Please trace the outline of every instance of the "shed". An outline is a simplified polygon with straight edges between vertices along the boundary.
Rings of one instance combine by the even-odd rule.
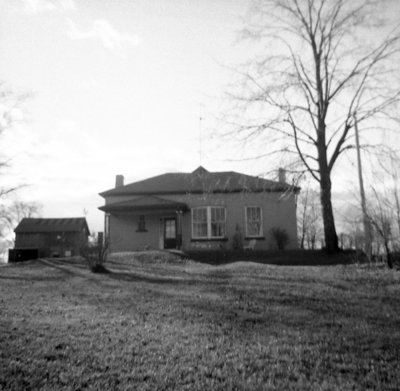
[[[86,219],[82,216],[77,218],[23,218],[14,231],[16,235],[15,244],[15,249],[21,250],[24,249],[38,249],[38,253],[40,257],[56,256],[65,257],[79,255],[80,251],[88,242],[88,237],[90,234]]]

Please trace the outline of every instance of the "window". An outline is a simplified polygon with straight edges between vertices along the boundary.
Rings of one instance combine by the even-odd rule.
[[[250,206],[252,207],[247,207],[245,208],[246,220],[246,236],[251,237],[257,237],[262,236],[262,214],[261,207],[257,206]]]
[[[224,207],[200,207],[192,209],[192,237],[195,238],[200,239],[223,238],[225,235],[226,215]]]
[[[211,212],[211,237],[224,237],[225,233],[225,208],[217,207],[212,207],[210,208]]]
[[[207,220],[207,208],[205,207],[203,208],[198,208],[192,209],[192,225],[193,223],[192,232],[192,236],[196,238],[207,238],[208,225]]]
[[[176,237],[176,222],[175,218],[168,218],[170,219],[165,219],[165,239],[175,239]]]
[[[144,215],[140,215],[139,217],[138,224],[137,232],[147,232],[145,225],[145,217]]]

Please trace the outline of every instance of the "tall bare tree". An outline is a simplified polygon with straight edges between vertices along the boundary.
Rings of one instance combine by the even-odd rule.
[[[385,186],[385,198],[387,203],[389,203],[392,214],[394,217],[394,224],[397,228],[399,245],[400,245],[400,152],[396,151],[390,150],[383,159],[380,155],[379,164],[381,168],[381,173],[378,172],[374,175],[380,177],[376,179],[381,182],[385,180],[384,188]]]
[[[380,156],[374,167],[372,184],[370,185],[371,191],[370,201],[368,207],[368,216],[375,235],[375,240],[378,250],[383,247],[387,262],[389,267],[393,267],[393,252],[397,253],[400,249],[400,185],[399,181],[400,167],[400,155],[392,150]]]
[[[22,110],[24,101],[29,97],[29,94],[22,94],[16,93],[7,86],[6,83],[0,80],[0,137],[5,132],[13,127],[21,118]],[[8,187],[0,186],[0,200],[9,194],[15,191],[18,187]],[[4,150],[0,150],[0,170],[5,168],[9,164],[9,160],[5,157]]]
[[[393,268],[392,254],[391,254],[394,249],[394,245],[393,218],[393,212],[390,203],[387,198],[383,195],[378,193],[376,189],[372,188],[375,195],[375,200],[374,204],[372,208],[370,208],[369,217],[371,224],[375,231],[377,235],[377,239],[380,239],[382,242],[386,258],[387,264],[389,268]]]
[[[299,244],[301,249],[307,248],[308,249],[316,249],[317,242],[321,242],[321,226],[320,222],[321,218],[320,208],[317,190],[310,188],[309,182],[299,195],[297,205],[297,213],[298,233],[300,237]]]
[[[27,202],[19,200],[12,201],[8,199],[6,203],[0,203],[0,263],[4,261],[6,251],[14,245],[14,230],[20,221],[25,217],[35,217],[40,216],[42,207],[39,203],[33,202]]]
[[[40,208],[37,203],[30,203],[19,201],[13,201],[10,197],[18,189],[23,186],[4,186],[4,181],[0,186],[0,262],[3,257],[4,252],[9,246],[13,244],[13,231],[15,227],[22,218],[37,215]],[[5,82],[0,81],[0,137],[7,131],[13,128],[23,117],[22,113],[24,102],[29,96],[28,94],[19,94],[9,88]],[[0,171],[9,165],[9,161],[3,148],[0,152]]]
[[[400,98],[399,78],[397,69],[399,61],[399,29],[390,30],[390,8],[395,2],[380,0],[255,0],[253,9],[249,15],[243,35],[255,44],[256,55],[240,71],[242,77],[231,92],[232,96],[243,109],[235,120],[237,133],[244,139],[265,137],[269,153],[288,153],[319,183],[326,250],[332,253],[339,249],[331,198],[332,172],[340,156],[346,151],[353,147],[354,131],[354,115],[357,115],[359,128],[364,132],[384,126],[382,121],[394,120],[392,113]]]
[[[19,200],[15,200],[8,205],[0,205],[0,238],[10,237],[13,231],[21,220],[26,217],[38,217],[41,213],[42,205],[36,202],[28,202]]]

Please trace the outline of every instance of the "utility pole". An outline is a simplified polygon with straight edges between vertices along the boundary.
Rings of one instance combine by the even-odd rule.
[[[358,123],[356,114],[354,111],[353,115],[354,119],[355,131],[355,135],[357,155],[358,170],[359,184],[360,190],[361,206],[363,217],[364,239],[364,250],[368,258],[368,261],[372,261],[371,260],[372,239],[370,222],[368,217],[366,205],[366,200],[364,186],[362,171],[362,167],[360,150],[359,135]]]

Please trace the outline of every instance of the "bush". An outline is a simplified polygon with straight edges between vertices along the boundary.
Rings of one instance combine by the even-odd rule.
[[[287,245],[289,241],[289,236],[286,230],[284,229],[278,228],[276,227],[271,229],[271,233],[276,243],[279,250],[284,250]]]
[[[242,250],[243,248],[243,240],[239,225],[237,223],[235,232],[232,240],[232,246],[234,250]]]
[[[107,273],[109,272],[104,265],[107,259],[108,253],[108,244],[107,243],[103,244],[99,244],[86,246],[81,252],[82,256],[86,261],[90,270],[94,273]]]

